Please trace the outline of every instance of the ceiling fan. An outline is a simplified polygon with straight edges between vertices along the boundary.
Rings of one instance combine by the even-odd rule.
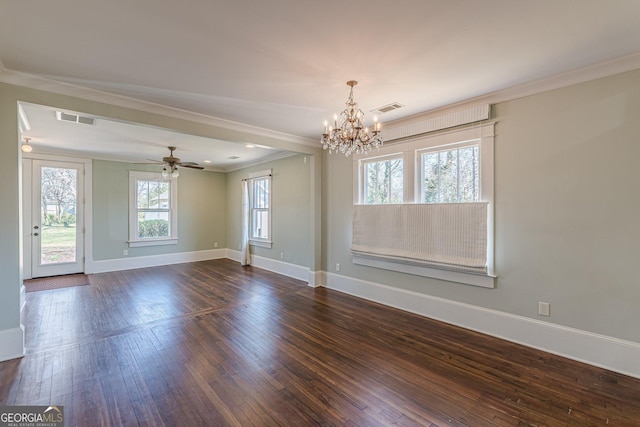
[[[174,156],[173,153],[176,149],[176,147],[168,146],[170,147],[166,147],[170,150],[170,155],[162,158],[162,161],[147,159],[153,162],[158,164],[162,164],[163,166],[162,174],[163,178],[168,178],[170,174],[172,177],[179,177],[178,166],[183,167],[201,170],[205,168],[201,166],[194,162],[181,162],[180,158]]]

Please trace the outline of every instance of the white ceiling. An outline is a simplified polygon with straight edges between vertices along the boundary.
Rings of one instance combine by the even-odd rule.
[[[179,133],[163,129],[106,119],[106,118],[83,115],[94,119],[93,125],[61,121],[57,119],[55,108],[21,102],[20,107],[26,116],[31,129],[23,132],[23,136],[33,139],[30,143],[36,152],[55,154],[64,154],[110,160],[147,163],[151,160],[159,161],[170,154],[168,146],[178,147],[173,156],[180,158],[184,162],[195,162],[209,170],[227,171],[265,160],[285,157],[288,153],[265,146],[224,141]]]
[[[189,0],[185,1],[151,0],[90,2],[75,0],[31,1],[0,0],[0,59],[5,69],[99,90],[284,133],[318,140],[324,118],[328,119],[343,106],[348,94],[347,80],[356,79],[355,99],[366,112],[396,101],[406,107],[378,116],[383,123],[554,75],[640,53],[640,0],[398,0],[393,2],[378,0],[322,1],[300,0]],[[211,153],[194,153],[194,158],[182,160],[201,162]],[[121,153],[124,146],[138,146],[136,141],[113,143]],[[148,141],[140,143],[136,153],[149,153]],[[166,141],[155,135],[160,157]]]

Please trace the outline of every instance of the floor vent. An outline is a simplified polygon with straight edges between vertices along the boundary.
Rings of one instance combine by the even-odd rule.
[[[59,111],[56,111],[56,116],[57,120],[62,121],[76,123],[80,123],[89,125],[93,125],[95,120],[94,118],[90,117],[77,115],[72,113],[68,113]]]

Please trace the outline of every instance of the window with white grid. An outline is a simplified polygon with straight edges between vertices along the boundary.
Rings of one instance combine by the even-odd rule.
[[[129,171],[129,194],[130,198],[129,221],[129,246],[143,246],[176,244],[178,236],[177,229],[177,182],[176,178],[164,179],[160,173]]]

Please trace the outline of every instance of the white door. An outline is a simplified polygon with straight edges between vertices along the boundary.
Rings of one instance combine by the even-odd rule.
[[[31,242],[31,264],[32,278],[67,274],[80,273],[84,271],[84,170],[84,164],[80,163],[33,160],[32,171]]]

